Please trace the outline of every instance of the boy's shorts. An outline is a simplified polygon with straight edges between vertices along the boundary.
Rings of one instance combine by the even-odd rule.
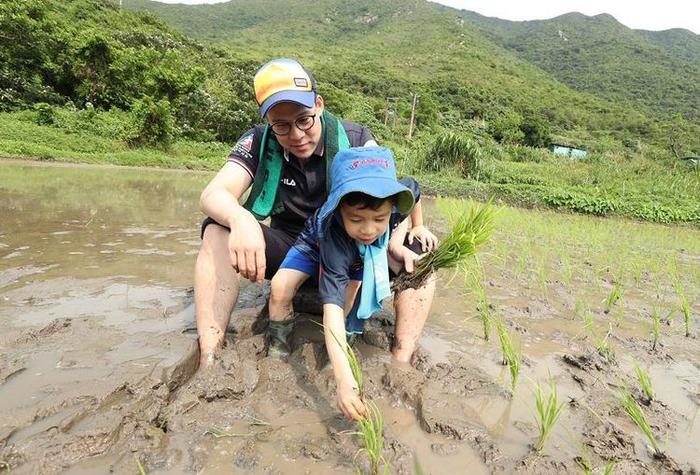
[[[296,245],[291,247],[282,263],[280,265],[279,269],[290,269],[299,271],[307,274],[314,283],[318,283],[320,272],[320,262],[318,258],[318,253],[313,253],[317,256],[312,256],[310,253],[306,252]],[[350,280],[362,280],[362,269],[351,271],[349,275]]]
[[[317,250],[303,242],[297,241],[289,250],[286,256],[278,268],[283,269],[290,269],[299,271],[309,275],[311,279],[314,283],[318,283],[320,272],[320,259]],[[416,239],[412,244],[408,244],[407,238],[404,242],[404,246],[408,248],[417,254],[421,254],[421,245]],[[350,280],[361,281],[363,272],[362,268],[355,270],[351,270],[349,276]],[[397,276],[390,268],[389,275],[391,280]]]

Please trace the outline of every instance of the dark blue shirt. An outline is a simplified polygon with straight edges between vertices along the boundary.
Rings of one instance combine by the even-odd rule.
[[[337,209],[329,222],[322,240],[319,240],[319,224],[317,218],[318,210],[305,222],[305,227],[295,243],[294,247],[315,262],[320,263],[319,290],[322,304],[332,303],[344,309],[347,285],[351,276],[362,273],[362,262],[356,241],[347,234]],[[404,178],[398,181],[413,192],[415,203],[420,200],[420,191],[418,183],[412,178]],[[394,211],[391,215],[389,224],[390,236],[393,231],[407,216]]]

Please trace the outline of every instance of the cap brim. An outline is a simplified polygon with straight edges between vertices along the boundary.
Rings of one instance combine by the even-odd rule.
[[[318,218],[321,223],[328,218],[338,206],[339,203],[344,196],[353,192],[360,192],[376,198],[386,198],[398,194],[395,206],[399,213],[404,214],[408,214],[414,206],[414,197],[412,192],[406,187],[395,180],[381,177],[375,178],[362,177],[345,183],[331,193],[320,209]]]
[[[262,103],[260,107],[260,113],[263,118],[266,115],[270,108],[279,103],[286,102],[296,103],[305,107],[311,108],[315,105],[316,93],[313,91],[294,91],[286,90],[274,94]]]

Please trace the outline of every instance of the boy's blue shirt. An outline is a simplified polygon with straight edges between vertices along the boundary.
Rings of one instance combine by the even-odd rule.
[[[347,235],[338,211],[336,210],[325,231],[323,239],[319,240],[320,224],[317,219],[318,211],[308,218],[304,229],[293,246],[310,259],[320,264],[319,281],[319,292],[322,304],[335,304],[344,309],[345,304],[346,290],[351,275],[355,275],[362,270],[362,261],[356,242]],[[413,178],[405,178],[398,181],[412,191],[416,204],[420,198],[420,192],[418,184]],[[389,226],[390,234],[407,216],[394,211],[391,216]]]

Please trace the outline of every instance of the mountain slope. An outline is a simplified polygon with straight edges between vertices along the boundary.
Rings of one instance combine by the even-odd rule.
[[[461,11],[461,16],[494,42],[514,52],[524,59],[537,65],[571,87],[620,102],[626,102],[643,107],[650,112],[669,116],[676,113],[700,124],[700,36],[680,29],[663,32],[646,32],[629,29],[607,14],[589,17],[579,13],[571,13],[547,20],[515,22],[485,17],[472,12]]]
[[[319,80],[345,90],[362,93],[374,99],[375,111],[382,108],[387,97],[398,97],[402,115],[410,113],[411,92],[421,94],[420,117],[457,112],[459,118],[493,118],[513,112],[525,118],[532,116],[543,118],[559,133],[574,142],[589,142],[592,135],[610,134],[619,139],[629,135],[646,140],[659,140],[657,119],[647,117],[630,107],[571,90],[542,70],[485,38],[480,30],[459,16],[457,11],[420,0],[373,1],[363,0],[320,0],[311,8],[302,0],[236,0],[222,4],[193,6],[159,4],[143,0],[126,0],[126,7],[150,11],[182,31],[199,39],[217,43],[235,56],[249,59],[285,55],[300,58],[315,71]]]

